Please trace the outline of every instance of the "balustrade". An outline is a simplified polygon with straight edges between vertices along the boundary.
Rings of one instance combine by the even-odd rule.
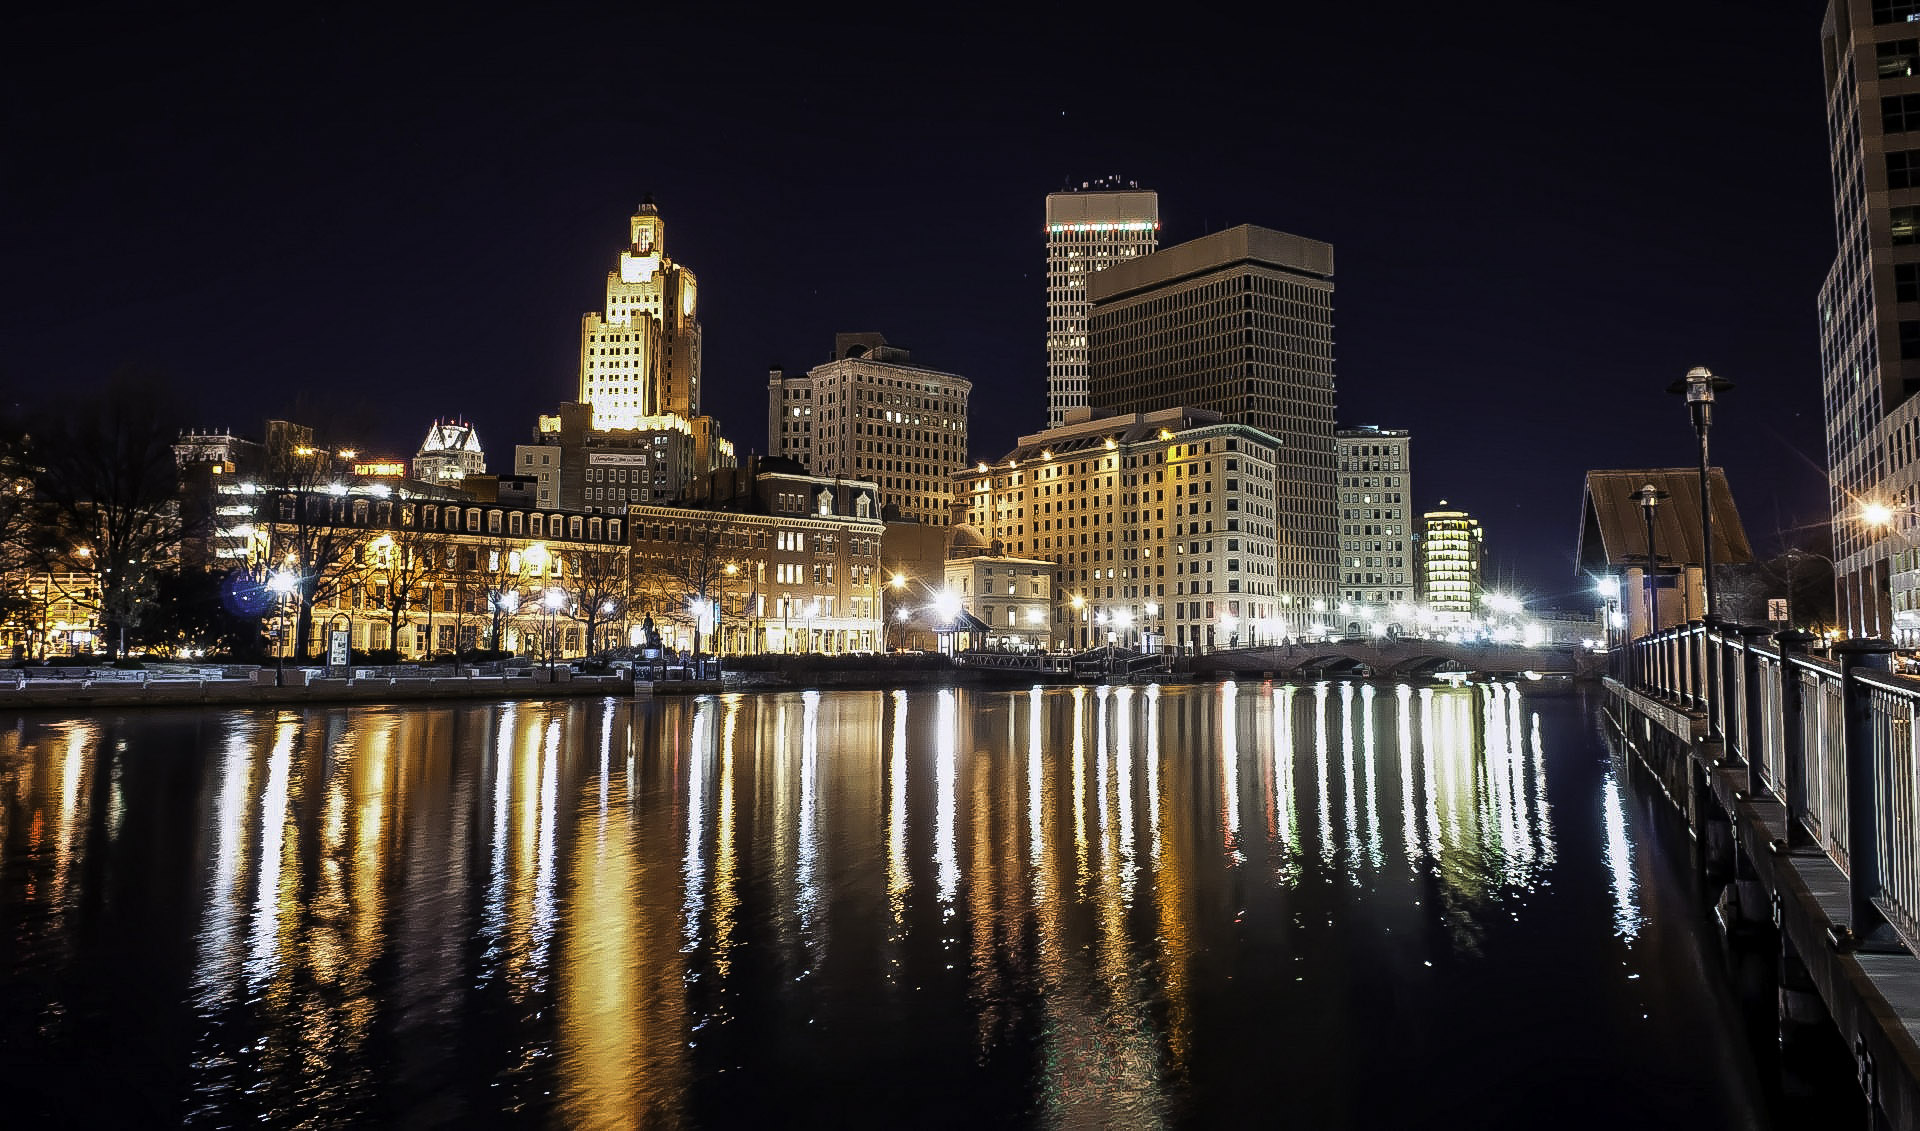
[[[1920,752],[1915,723],[1920,717],[1920,680],[1896,676],[1889,670],[1892,645],[1874,641],[1837,645],[1831,660],[1808,655],[1809,634],[1694,622],[1631,642],[1613,674],[1636,690],[1688,711],[1713,710],[1726,761],[1746,766],[1748,795],[1781,801],[1787,812],[1787,848],[1817,847],[1848,875],[1853,937],[1863,939],[1893,932],[1910,950],[1920,954]]]

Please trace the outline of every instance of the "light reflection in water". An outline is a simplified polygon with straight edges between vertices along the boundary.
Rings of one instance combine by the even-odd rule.
[[[1434,891],[1456,949],[1472,954],[1510,893],[1535,890],[1557,856],[1539,722],[1513,687],[1451,689],[1224,684],[1216,688],[828,693],[449,709],[430,727],[423,712],[235,714],[203,771],[204,854],[192,914],[196,1084],[209,1096],[305,1087],[319,1117],[350,1121],[375,1061],[383,1010],[406,1012],[409,986],[432,983],[434,1021],[451,1025],[478,1010],[509,1037],[482,1090],[453,1106],[474,1121],[501,1110],[614,1126],[687,1121],[696,1085],[808,1041],[863,1041],[858,1026],[963,984],[973,1061],[986,1064],[1032,1045],[1037,1108],[1044,1123],[1149,1125],[1170,1120],[1203,1038],[1210,963],[1238,944],[1221,926],[1267,895],[1355,882],[1406,910]],[[95,732],[77,727],[23,757],[13,790],[41,775],[51,891],[75,884],[88,851],[86,786],[106,755]],[[1640,928],[1621,787],[1609,775],[1601,800],[1617,925],[1628,939]],[[444,929],[406,942],[407,986],[382,985],[409,919],[420,914]],[[425,1042],[409,1057],[443,1073],[458,1047]],[[271,1041],[238,1043],[234,1012],[273,1029]]]
[[[934,830],[937,892],[943,915],[950,918],[953,914],[959,876],[957,853],[955,842],[957,770],[955,694],[950,688],[938,691],[934,738],[936,806]]]
[[[1607,770],[1603,788],[1603,821],[1605,833],[1606,855],[1614,900],[1614,920],[1616,933],[1627,940],[1635,939],[1643,926],[1637,900],[1637,879],[1633,869],[1633,845],[1627,832],[1625,814],[1619,783],[1612,767]]]

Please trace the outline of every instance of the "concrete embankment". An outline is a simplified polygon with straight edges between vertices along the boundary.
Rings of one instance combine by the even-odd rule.
[[[120,680],[95,682],[83,679],[0,683],[0,708],[81,711],[95,708],[268,705],[627,695],[632,686],[623,676],[579,676],[554,682],[527,676],[474,676],[429,678],[381,677],[350,679],[313,679],[285,685],[258,684],[245,680]]]

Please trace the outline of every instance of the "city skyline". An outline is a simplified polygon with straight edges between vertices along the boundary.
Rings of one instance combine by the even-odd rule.
[[[1428,60],[1395,83],[1331,52],[1283,78],[1211,68],[1188,34],[1168,31],[1152,85],[1109,74],[1060,92],[1039,49],[1008,43],[962,99],[952,86],[987,33],[924,42],[910,25],[775,24],[738,39],[695,28],[651,59],[678,100],[612,100],[592,64],[618,52],[530,16],[510,65],[489,73],[508,29],[481,21],[453,30],[284,13],[250,29],[120,20],[78,39],[46,15],[19,40],[49,49],[10,77],[9,132],[23,157],[5,180],[6,237],[17,258],[0,310],[0,377],[14,397],[99,381],[129,363],[174,376],[194,425],[252,431],[304,391],[326,402],[367,405],[379,431],[362,439],[405,458],[433,418],[460,415],[503,454],[577,386],[579,316],[599,305],[611,258],[605,234],[650,193],[675,224],[675,250],[701,271],[707,404],[743,453],[760,447],[758,400],[769,362],[804,371],[832,333],[881,329],[926,364],[976,381],[970,456],[989,458],[1046,423],[1044,195],[1113,173],[1159,192],[1163,247],[1246,222],[1279,228],[1339,246],[1341,302],[1335,327],[1338,425],[1413,429],[1422,451],[1416,509],[1450,498],[1486,522],[1491,583],[1515,578],[1545,599],[1569,595],[1581,481],[1590,467],[1686,465],[1693,454],[1684,409],[1663,388],[1696,363],[1731,378],[1714,439],[1756,538],[1826,517],[1815,296],[1833,246],[1817,46],[1821,4],[1762,14],[1708,3],[1661,11],[1661,35],[1557,12],[1535,13],[1522,28],[1411,16]],[[889,100],[852,78],[815,78],[791,67],[854,29],[915,55],[915,74],[889,63]],[[1749,66],[1777,76],[1735,104],[1691,63],[1705,50],[1738,50]],[[1297,37],[1365,40],[1366,29],[1326,13],[1291,17]],[[1768,168],[1762,187],[1728,178],[1738,159]],[[1524,81],[1483,83],[1491,59]],[[1549,38],[1567,50],[1531,55],[1518,49]],[[886,160],[848,160],[866,145]]]

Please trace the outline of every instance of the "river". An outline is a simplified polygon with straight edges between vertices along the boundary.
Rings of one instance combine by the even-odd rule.
[[[1605,748],[1589,699],[1502,687],[1238,684],[1184,687],[810,692],[689,698],[0,716],[0,1049],[15,1123],[244,1125],[949,1126],[1643,1127],[1766,1127],[1765,1089],[1685,860]]]

